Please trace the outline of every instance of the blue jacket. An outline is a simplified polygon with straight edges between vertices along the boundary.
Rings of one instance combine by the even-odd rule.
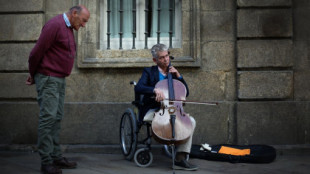
[[[155,96],[154,91],[155,86],[159,80],[159,73],[158,66],[151,66],[153,67],[148,67],[143,69],[143,71],[142,75],[140,79],[135,87],[135,93],[136,97],[142,94],[144,95],[143,102],[144,103],[143,107],[139,108],[140,113],[139,116],[139,120],[141,121],[148,110],[151,109],[159,108],[160,107],[160,103],[156,102],[154,96]],[[187,92],[186,96],[190,95],[189,94],[189,90],[187,85],[183,77],[180,79],[173,75],[173,79],[179,80],[180,81],[185,85]]]

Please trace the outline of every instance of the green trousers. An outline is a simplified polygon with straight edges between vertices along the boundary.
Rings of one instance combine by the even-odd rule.
[[[41,159],[41,165],[51,164],[55,160],[60,159],[62,156],[59,141],[59,137],[61,126],[61,121],[63,117],[64,111],[65,85],[66,86],[65,78],[62,78],[47,76],[37,73],[34,78],[36,84],[36,88],[38,95],[37,99],[39,106],[40,110],[39,114],[38,137],[38,151],[40,155]]]

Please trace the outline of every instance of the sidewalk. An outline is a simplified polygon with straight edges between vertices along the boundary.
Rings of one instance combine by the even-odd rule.
[[[111,154],[101,153],[74,153],[70,152],[63,155],[70,160],[77,161],[78,165],[77,169],[64,169],[63,174],[143,174],[166,174],[173,173],[171,166],[172,164],[171,159],[160,153],[153,152],[154,158],[153,163],[148,168],[140,168],[132,161],[124,160],[123,155],[118,153]],[[197,159],[190,159],[190,162],[199,166],[199,170],[192,173],[199,174],[205,174],[207,173],[218,174],[287,174],[291,173],[298,174],[308,174],[310,170],[310,156],[309,149],[303,150],[297,150],[291,149],[289,150],[278,150],[277,157],[274,162],[267,164],[259,164],[237,163],[233,164],[228,162],[220,162]],[[37,152],[30,152],[2,151],[0,153],[0,174],[33,174],[40,173],[40,159]],[[175,174],[188,174],[193,172],[185,171],[176,170]]]

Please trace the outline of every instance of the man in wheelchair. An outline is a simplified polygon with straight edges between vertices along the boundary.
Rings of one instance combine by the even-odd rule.
[[[166,45],[162,44],[156,44],[151,48],[151,52],[153,59],[154,63],[157,65],[155,66],[144,68],[142,75],[139,81],[135,87],[135,92],[139,94],[144,94],[143,103],[143,108],[140,108],[139,121],[152,122],[155,113],[160,107],[160,101],[164,100],[165,98],[163,91],[155,88],[156,83],[166,78],[168,73],[167,71],[170,62],[170,58],[168,49]],[[198,167],[189,163],[186,159],[187,156],[190,152],[192,144],[192,139],[193,133],[188,140],[183,144],[177,146],[177,152],[175,158],[174,169],[189,170],[197,170]],[[186,97],[189,93],[188,87],[184,79],[175,67],[170,66],[168,71],[172,74],[173,78],[180,81],[185,85],[187,92]],[[194,129],[196,124],[194,118],[190,116],[191,121]]]

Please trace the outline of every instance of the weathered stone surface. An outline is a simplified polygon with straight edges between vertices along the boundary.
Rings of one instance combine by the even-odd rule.
[[[119,125],[122,114],[129,105],[130,104],[116,104],[84,103],[82,104],[65,104],[65,111],[62,123],[62,129],[60,137],[61,143],[66,144],[119,144]],[[0,103],[0,113],[1,117],[0,128],[0,140],[1,144],[36,144],[37,140],[37,131],[39,108],[36,102],[31,102],[27,103]],[[14,125],[14,129],[12,129],[12,125]]]
[[[309,142],[309,136],[307,132],[309,129],[309,102],[297,102],[299,103],[291,102],[242,102],[238,103],[237,114],[237,126],[238,144],[271,144],[273,145],[278,144],[303,144]]]
[[[39,11],[43,11],[44,9],[44,0],[7,0],[1,0],[0,3],[0,12],[26,12]]]
[[[29,86],[28,87],[25,83],[27,78],[29,74],[25,73],[0,73],[0,84],[1,88],[0,93],[0,98],[16,99],[25,98],[36,98],[36,94],[35,85]]]
[[[288,9],[240,9],[237,13],[237,36],[240,37],[292,37],[292,10]]]
[[[133,80],[138,81],[140,77],[140,73],[142,73],[142,69],[140,70],[115,70],[111,69],[109,70],[104,70],[89,72],[91,71],[79,71],[79,73],[74,73],[69,76],[66,80],[67,84],[66,93],[66,101],[71,102],[127,102],[131,102],[134,98],[134,91],[133,87],[129,83]]]
[[[217,11],[213,12],[201,12],[201,35],[202,41],[230,41],[234,39],[234,12],[232,11]]]
[[[211,70],[218,71],[231,71],[235,69],[235,52],[234,47],[235,49],[235,43],[233,42],[206,42],[206,43],[202,45],[202,57],[203,55],[202,62],[202,69],[206,71],[213,71]]]
[[[310,42],[308,41],[295,41],[294,44],[294,69],[297,71],[309,71],[310,63]]]
[[[310,71],[299,71],[294,73],[294,96],[295,100],[309,101],[310,99]],[[310,116],[310,111],[309,114]]]
[[[62,128],[60,138],[62,144],[119,144],[119,126],[121,117],[123,113],[129,107],[133,107],[128,103],[95,103],[92,102],[88,103],[66,103],[64,116],[62,122]],[[36,102],[28,102],[26,103],[0,103],[0,113],[1,117],[0,128],[0,140],[1,144],[36,144],[39,108]],[[221,105],[215,106],[189,105],[185,107],[186,111],[195,117],[197,124],[193,142],[196,144],[207,143],[227,143],[230,131],[228,126],[230,125],[231,117],[230,119],[231,114],[226,114],[231,112],[230,104],[222,103]],[[17,128],[12,129],[12,125]]]
[[[0,18],[3,20],[0,24],[0,41],[33,41],[37,40],[41,32],[41,31],[43,24],[43,14],[25,14],[21,15],[0,15]]]
[[[250,72],[247,71],[243,72],[239,72],[238,75],[239,86],[238,91],[238,98],[241,99],[285,99],[292,98],[293,94],[293,72],[289,71],[260,71]]]
[[[235,82],[234,81],[234,73],[226,72],[222,72],[220,71],[216,73],[215,73],[191,71],[189,72],[183,72],[182,74],[188,85],[190,93],[189,94],[188,100],[199,101],[221,101],[232,100],[232,99],[234,95],[234,91],[235,89],[231,83]]]
[[[37,102],[21,102],[17,103],[13,102],[0,102],[0,144],[36,144],[37,140],[37,132],[38,120],[39,108]]]
[[[34,47],[34,44],[22,43],[24,44],[0,44],[0,70],[28,70],[28,57],[32,48]]]
[[[292,4],[292,0],[237,0],[237,5],[241,7],[261,7],[278,6],[291,6]]]
[[[292,144],[309,143],[310,139],[308,134],[310,122],[308,114],[310,111],[310,102],[252,102],[250,103],[238,103],[238,110],[237,125],[233,124],[232,104],[226,103],[221,103],[216,106],[190,105],[185,106],[184,110],[195,117],[197,123],[193,144],[207,143],[214,144],[231,142],[232,131],[234,127],[238,129],[238,144],[252,144],[256,143],[271,144]],[[62,144],[118,144],[119,130],[119,125],[122,113],[131,105],[127,103],[91,103],[65,103],[65,115],[62,122],[61,141]],[[1,120],[0,125],[0,140],[2,144],[35,144],[37,136],[37,128],[39,109],[36,102],[19,103],[7,102],[0,102],[0,109]],[[15,125],[13,130],[11,125]]]
[[[310,6],[310,1],[303,0],[300,0],[293,2],[297,5],[294,5],[294,40],[299,40],[297,41],[304,40],[310,40],[310,33],[308,29],[309,27],[310,29],[310,23],[308,19],[310,18],[310,12],[309,14]]]
[[[233,120],[232,115],[233,117],[232,103],[226,103],[222,102],[215,106],[199,105],[186,104],[184,108],[185,111],[195,118],[196,122],[196,126],[193,138],[193,143],[196,144],[208,143],[210,144],[229,143],[233,142],[232,132],[233,126]]]
[[[273,67],[289,67],[293,66],[293,44],[291,40],[240,40],[237,42],[238,60],[238,68],[242,68]]]
[[[134,79],[137,83],[142,73],[142,69],[138,70],[131,69],[131,70],[111,70],[103,70],[90,72],[88,71],[78,71],[72,74],[66,79],[67,83],[66,94],[66,101],[71,102],[125,102],[132,101],[134,98],[134,88],[128,83]],[[223,100],[233,100],[235,94],[234,79],[234,72],[226,72],[210,73],[191,71],[180,69],[179,70],[189,86],[190,93],[189,100],[202,101],[207,101],[214,100],[218,101]],[[197,78],[198,75],[201,78]]]
[[[235,5],[234,1],[228,0],[230,1],[224,0],[204,0],[202,1],[201,2],[201,10],[211,11],[228,10],[235,10]]]
[[[46,6],[46,13],[49,14],[61,14],[65,12],[69,11],[69,10],[73,5],[77,5],[75,4],[71,1],[55,0],[45,0]]]

